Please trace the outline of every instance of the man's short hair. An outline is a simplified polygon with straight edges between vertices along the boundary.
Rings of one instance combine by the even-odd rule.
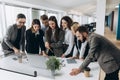
[[[44,20],[48,20],[48,16],[44,14],[44,15],[41,16],[41,19]]]
[[[17,19],[21,18],[25,18],[26,19],[25,15],[21,13],[17,15]]]
[[[77,28],[76,33],[77,31],[81,33],[86,32],[88,35],[89,32],[87,27],[85,26],[81,26]]]

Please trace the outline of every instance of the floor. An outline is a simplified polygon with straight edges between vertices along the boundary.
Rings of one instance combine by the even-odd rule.
[[[120,50],[120,40],[116,40],[116,36],[115,33],[114,33],[111,31],[110,30],[108,27],[105,27],[105,37],[115,44]],[[105,74],[101,69],[100,74],[100,80],[104,80]],[[120,78],[120,74],[119,72],[119,76]]]

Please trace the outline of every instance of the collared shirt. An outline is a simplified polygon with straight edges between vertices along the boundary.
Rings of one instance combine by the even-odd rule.
[[[36,36],[40,34],[38,30],[35,34],[35,36]]]
[[[81,44],[81,49],[79,49],[79,54],[80,52],[79,57],[79,58],[83,58],[84,56],[84,54],[86,49],[87,43],[87,39],[85,42]]]
[[[52,31],[51,41],[54,42],[55,36],[54,37],[55,33],[55,29],[53,30]]]
[[[48,26],[46,26],[42,25],[41,28],[41,29],[44,33],[45,35],[45,33],[48,28]],[[45,43],[45,36],[43,36],[43,39]]]
[[[43,25],[41,27],[41,31],[42,29],[44,33],[45,33],[48,27]]]
[[[65,35],[64,44],[67,44],[68,46],[68,47],[64,54],[67,55],[72,51],[72,49],[74,42],[74,34],[73,36],[72,31],[67,28],[66,30],[65,28]]]
[[[84,54],[86,49],[87,43],[87,39],[85,42],[81,43],[81,47],[79,49],[78,47],[78,51],[76,46],[75,45],[73,52],[73,57],[76,57],[79,51],[79,58],[83,58],[84,56]]]

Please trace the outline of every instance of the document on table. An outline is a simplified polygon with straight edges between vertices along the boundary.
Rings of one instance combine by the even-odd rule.
[[[66,59],[68,64],[77,63],[75,59]]]

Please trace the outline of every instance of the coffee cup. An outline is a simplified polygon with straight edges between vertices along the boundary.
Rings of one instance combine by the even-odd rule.
[[[84,69],[84,73],[85,77],[90,77],[90,69],[91,68],[87,67]]]
[[[19,54],[18,57],[18,62],[21,63],[22,63],[22,54]]]

